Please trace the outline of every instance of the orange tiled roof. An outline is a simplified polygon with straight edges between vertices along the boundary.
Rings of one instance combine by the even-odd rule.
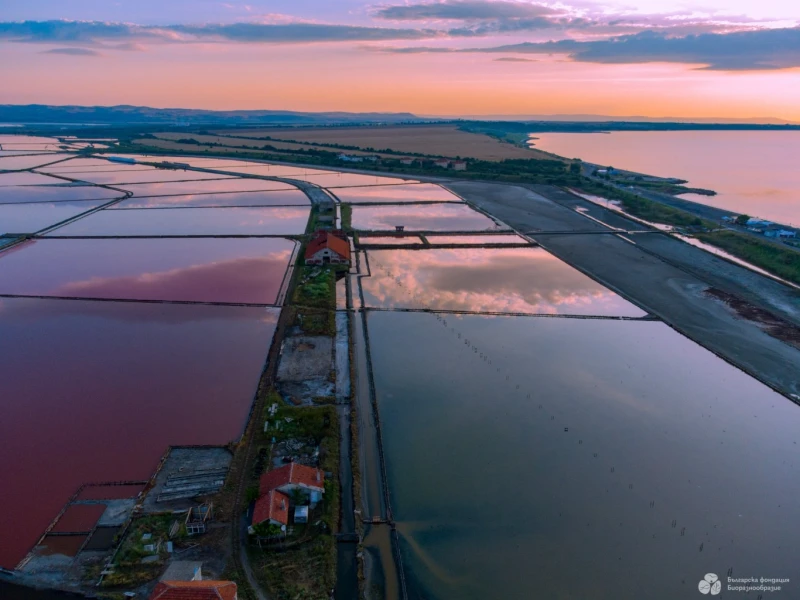
[[[288,524],[289,498],[286,494],[276,490],[271,490],[256,501],[252,520],[252,524],[255,525],[268,520],[274,520],[284,525]]]
[[[315,235],[314,239],[306,245],[305,256],[306,259],[314,258],[312,257],[321,250],[327,248],[335,252],[346,259],[350,260],[350,245],[346,240],[328,231],[318,231]]]
[[[150,600],[234,600],[237,595],[237,587],[235,583],[230,581],[218,581],[208,580],[206,581],[169,581],[159,582],[150,596]]]
[[[320,491],[324,491],[324,474],[321,470],[293,462],[268,472],[262,475],[260,481],[260,492],[263,496],[270,491],[288,484],[302,485]]]

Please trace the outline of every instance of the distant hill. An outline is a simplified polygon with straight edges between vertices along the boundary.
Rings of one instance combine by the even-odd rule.
[[[266,110],[248,110],[220,111],[174,108],[165,109],[125,105],[111,106],[59,106],[35,105],[0,105],[0,123],[42,124],[47,123],[69,124],[136,125],[153,124],[190,125],[315,125],[357,123],[386,123],[419,122],[424,120],[410,113],[369,113],[323,112],[318,113]]]

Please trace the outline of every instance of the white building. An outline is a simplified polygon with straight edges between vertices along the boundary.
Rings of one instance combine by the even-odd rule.
[[[364,161],[364,158],[360,156],[353,156],[345,154],[339,154],[337,158],[342,161],[347,162],[354,162],[356,163]]]

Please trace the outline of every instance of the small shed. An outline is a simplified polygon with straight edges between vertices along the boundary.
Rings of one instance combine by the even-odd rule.
[[[308,523],[309,517],[309,506],[296,506],[294,512],[294,523],[302,524],[303,523]]]
[[[187,514],[185,523],[188,535],[196,535],[206,533],[207,527],[207,523],[211,518],[213,505],[209,503],[190,508]]]

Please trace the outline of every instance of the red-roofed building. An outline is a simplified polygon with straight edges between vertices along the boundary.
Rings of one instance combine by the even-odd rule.
[[[305,251],[305,265],[336,264],[350,264],[350,245],[345,236],[334,232],[324,231],[317,231],[314,237],[308,244]]]
[[[202,580],[198,581],[167,581],[159,582],[150,596],[148,600],[238,600],[237,591],[237,586],[234,582],[226,581]]]
[[[289,504],[290,500],[288,496],[282,492],[277,490],[271,490],[256,501],[253,514],[252,523],[253,526],[266,522],[276,525],[288,525]]]
[[[260,492],[262,496],[275,489],[290,495],[293,490],[299,490],[311,495],[313,500],[320,497],[324,492],[324,474],[321,470],[293,462],[263,474],[260,480]]]

